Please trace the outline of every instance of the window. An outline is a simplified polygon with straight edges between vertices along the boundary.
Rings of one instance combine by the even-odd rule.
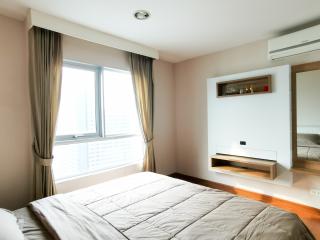
[[[105,134],[137,134],[140,132],[138,120],[137,115],[136,106],[132,83],[131,76],[130,72],[121,72],[104,69],[104,92],[105,118],[107,123],[105,129]]]
[[[100,71],[98,67],[88,66],[90,65],[65,63],[63,67],[61,93],[61,101],[59,111],[56,134],[58,141],[68,140],[85,137],[98,137],[100,135],[99,111],[100,113],[99,104],[99,93],[100,81],[99,77]]]
[[[142,161],[144,152],[144,145],[140,130],[130,72],[99,67],[81,63],[65,62],[63,68],[60,106],[57,124],[56,139],[56,144],[54,148],[54,158],[53,169],[56,181],[58,180],[90,173],[96,171],[113,168]]]

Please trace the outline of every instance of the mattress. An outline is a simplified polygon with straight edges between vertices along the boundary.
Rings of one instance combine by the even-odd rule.
[[[25,207],[14,211],[15,216],[18,218],[20,223],[23,227],[23,233],[25,236],[27,240],[53,240],[47,230],[43,227],[41,223],[33,213],[28,207]]]
[[[296,215],[257,201],[245,199],[232,194],[161,175],[152,173],[139,173],[66,194],[46,198],[31,203],[29,209],[25,208],[15,211],[19,218],[25,218],[28,223],[26,229],[22,230],[27,238],[39,240],[48,239],[104,239],[171,239],[175,240],[186,239],[221,239],[225,240],[232,239],[238,240],[243,239],[275,239],[292,240],[315,239],[303,223]]]

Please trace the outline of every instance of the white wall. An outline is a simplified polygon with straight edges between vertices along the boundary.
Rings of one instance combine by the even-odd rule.
[[[290,93],[291,69],[289,65],[285,65],[275,67],[262,69],[219,77],[208,79],[207,83],[208,127],[208,158],[218,153],[273,160],[277,161],[277,178],[273,180],[265,179],[260,179],[262,181],[289,186],[292,184],[292,176],[289,171],[292,165],[291,144],[291,127],[289,123],[291,119],[291,97]],[[272,92],[267,94],[241,96],[237,96],[221,98],[216,98],[217,88],[216,90],[217,82],[244,79],[257,76],[263,76],[266,75],[272,75]],[[240,141],[247,141],[245,146],[240,146]],[[248,178],[255,178],[246,176]]]
[[[291,167],[291,128],[289,124],[291,117],[290,106],[290,92],[291,70],[289,65],[263,69],[208,79],[207,83],[208,127],[208,148],[209,156],[220,153],[273,160],[278,161],[278,164],[288,169]],[[216,98],[217,89],[216,87],[218,82],[243,79],[266,75],[272,75],[272,92],[267,94],[240,96],[236,96],[221,98]],[[240,146],[240,141],[247,141],[245,146]]]
[[[274,66],[288,64],[298,64],[320,60],[320,56],[319,51],[300,55],[272,62],[267,59],[267,41],[259,41],[220,52],[182,62],[174,65],[174,69],[176,96],[176,143],[177,171],[181,173],[242,188],[313,206],[320,208],[320,199],[310,195],[310,189],[315,188],[320,189],[320,177],[318,176],[293,173],[293,186],[287,187],[229,175],[209,172],[207,154],[208,154],[207,135],[208,131],[207,126],[207,108],[206,79],[214,77],[243,72]]]
[[[32,179],[31,142],[31,118],[29,102],[29,93],[27,76],[26,37],[23,23],[6,17],[0,16],[0,89],[0,207],[13,209],[21,206],[29,201],[31,197],[32,186],[31,183]]]

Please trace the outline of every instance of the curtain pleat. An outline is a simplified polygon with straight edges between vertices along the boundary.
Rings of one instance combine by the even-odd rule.
[[[155,172],[156,170],[153,141],[153,111],[154,97],[153,74],[153,59],[148,57],[132,53],[129,53],[129,59],[132,77],[134,89],[137,108],[139,119],[143,134],[145,145],[146,143],[143,165],[143,170]]]
[[[33,27],[29,32],[29,73],[30,95],[32,115],[33,131],[34,136],[33,145],[33,152],[35,165],[34,178],[34,187],[35,199],[37,199],[53,195],[56,191],[52,169],[52,164],[53,156],[52,154],[55,136],[55,130],[60,100],[62,71],[62,36],[58,33],[37,27]]]

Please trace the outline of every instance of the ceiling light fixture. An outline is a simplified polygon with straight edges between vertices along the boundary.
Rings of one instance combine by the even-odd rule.
[[[134,17],[139,20],[145,20],[150,17],[150,13],[148,11],[144,10],[138,10],[134,13]]]

